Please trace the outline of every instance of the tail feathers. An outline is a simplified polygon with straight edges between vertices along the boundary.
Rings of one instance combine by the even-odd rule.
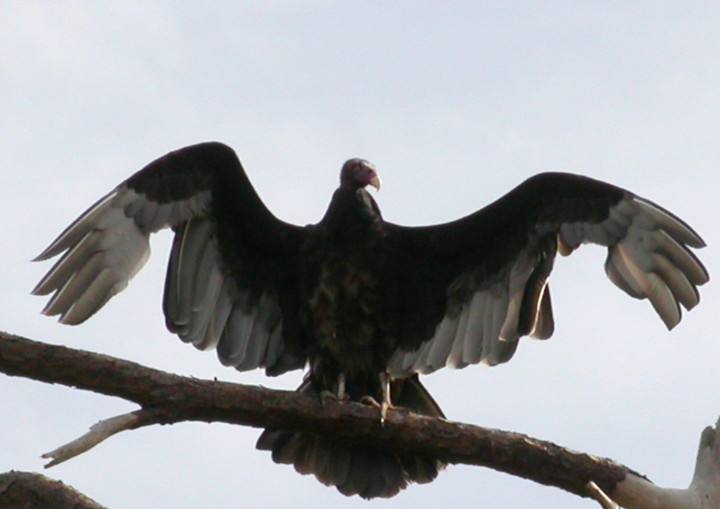
[[[388,498],[394,496],[411,482],[428,483],[435,479],[444,464],[431,458],[409,455],[399,455],[370,445],[345,442],[340,436],[332,438],[311,433],[276,430],[265,430],[257,442],[257,449],[272,451],[272,459],[277,463],[294,465],[296,471],[304,475],[312,474],[325,485],[334,486],[345,496],[358,495],[367,499],[379,497]],[[393,382],[393,389],[397,389],[398,398],[393,398],[396,403],[415,403],[409,409],[427,415],[442,416],[440,409],[415,377]],[[300,392],[310,392],[309,383],[300,387]]]
[[[421,460],[412,461],[402,460],[393,454],[372,448],[349,447],[339,439],[331,439],[308,433],[277,431],[265,431],[258,440],[257,448],[263,450],[272,450],[272,460],[281,464],[293,464],[297,472],[304,474],[314,474],[319,481],[328,486],[334,486],[345,496],[359,495],[364,498],[391,497],[407,486],[409,481],[430,482],[438,473],[436,467]]]

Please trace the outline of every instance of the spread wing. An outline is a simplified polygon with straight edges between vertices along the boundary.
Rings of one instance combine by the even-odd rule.
[[[689,310],[699,302],[697,287],[708,281],[708,273],[689,248],[703,248],[704,241],[683,221],[654,203],[611,185],[576,175],[547,173],[531,178],[497,201],[472,215],[448,224],[415,228],[387,225],[388,242],[393,246],[393,270],[398,274],[396,296],[401,304],[392,311],[398,323],[405,323],[406,331],[396,327],[400,347],[391,361],[391,373],[396,376],[431,372],[444,366],[461,367],[480,362],[491,365],[508,361],[514,353],[520,337],[528,335],[544,339],[553,333],[554,325],[548,280],[557,252],[567,256],[582,243],[593,243],[608,247],[605,270],[612,282],[632,297],[649,300],[667,327],[673,328],[681,319],[681,306]]]
[[[43,312],[48,315],[58,315],[61,323],[78,324],[92,316],[114,295],[124,289],[149,257],[149,234],[168,227],[174,229],[175,235],[168,268],[163,305],[168,328],[183,340],[203,349],[215,347],[222,362],[242,370],[264,367],[272,374],[303,367],[304,361],[296,332],[295,278],[299,245],[305,230],[276,219],[258,197],[233,150],[221,143],[204,143],[172,152],[151,163],[100,199],[65,230],[36,260],[63,255],[32,292],[37,295],[53,294]]]

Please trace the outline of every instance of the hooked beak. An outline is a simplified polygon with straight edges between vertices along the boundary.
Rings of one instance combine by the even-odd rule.
[[[382,185],[382,182],[380,178],[377,174],[375,174],[369,179],[368,184],[375,188],[379,191]]]

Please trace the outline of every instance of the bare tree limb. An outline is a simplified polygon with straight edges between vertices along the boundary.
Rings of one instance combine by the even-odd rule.
[[[159,423],[154,414],[151,412],[142,410],[128,413],[102,420],[90,427],[90,431],[73,441],[42,455],[43,458],[53,458],[45,467],[48,468],[57,465],[89,450],[111,436],[122,431],[136,429],[140,427]]]
[[[0,474],[0,509],[14,509],[18,508],[31,509],[105,509],[101,505],[69,486],[36,473],[20,472],[11,472]]]
[[[695,479],[688,490],[663,490],[627,467],[611,460],[581,453],[517,433],[484,428],[391,410],[384,425],[380,426],[378,409],[367,405],[328,401],[322,404],[317,399],[292,392],[177,376],[112,357],[37,342],[0,332],[0,371],[10,375],[66,385],[131,400],[142,407],[137,411],[100,422],[88,434],[46,455],[55,464],[81,453],[117,432],[153,424],[166,424],[187,421],[221,422],[251,426],[311,431],[332,435],[341,434],[347,440],[377,443],[388,449],[425,455],[447,462],[484,466],[562,489],[580,496],[601,499],[600,493],[628,509],[686,509],[700,507],[692,497],[701,492],[719,501],[720,481],[720,440],[712,428],[705,429],[701,442]]]

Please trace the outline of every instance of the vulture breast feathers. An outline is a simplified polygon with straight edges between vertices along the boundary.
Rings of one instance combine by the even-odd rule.
[[[166,154],[130,177],[84,212],[37,259],[60,258],[32,292],[38,295],[53,294],[43,312],[58,317],[63,324],[79,324],[91,316],[126,285],[149,257],[149,235],[168,226],[175,232],[166,278],[163,308],[168,329],[199,349],[215,348],[222,363],[240,370],[264,368],[270,376],[309,365],[309,372],[299,391],[359,400],[367,395],[386,404],[402,405],[427,415],[443,415],[416,376],[445,366],[492,365],[510,360],[522,336],[549,338],[554,326],[548,279],[557,253],[568,254],[585,242],[607,247],[606,272],[613,283],[632,297],[648,300],[669,329],[681,320],[681,307],[690,310],[700,301],[697,287],[709,281],[707,271],[690,249],[704,247],[703,239],[682,220],[652,202],[612,185],[572,174],[543,173],[529,179],[487,207],[454,222],[426,227],[406,227],[385,222],[366,185],[380,186],[379,178],[370,163],[354,158],[343,165],[340,181],[325,215],[316,225],[300,227],[278,220],[259,199],[233,150],[221,143],[203,143]],[[280,430],[265,430],[257,447],[272,450],[276,462],[288,463],[349,495],[391,496],[411,481],[432,481],[441,465],[433,460],[331,442],[328,438]]]

